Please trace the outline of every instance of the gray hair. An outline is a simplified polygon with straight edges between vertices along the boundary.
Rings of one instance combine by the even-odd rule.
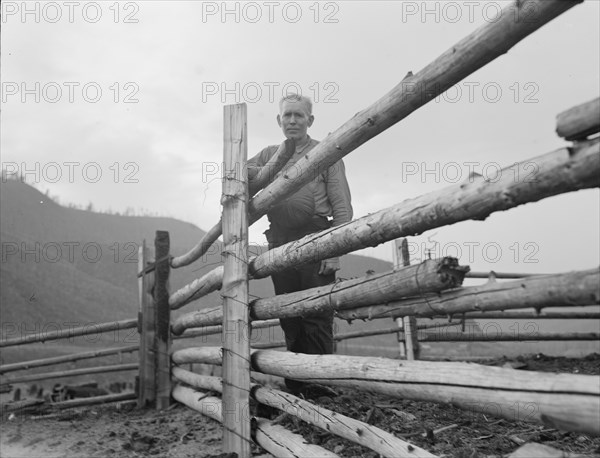
[[[279,109],[280,113],[281,113],[284,102],[289,101],[298,101],[304,103],[307,109],[309,115],[312,115],[312,101],[309,97],[301,95],[295,93],[291,93],[282,97],[279,102]]]

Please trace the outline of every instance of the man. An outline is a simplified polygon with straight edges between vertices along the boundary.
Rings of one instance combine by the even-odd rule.
[[[345,174],[344,163],[340,160],[287,199],[268,212],[270,227],[265,233],[270,249],[298,239],[306,235],[348,222],[352,219],[351,195]],[[318,143],[308,135],[307,130],[313,125],[312,102],[308,97],[293,94],[280,99],[277,121],[287,139],[295,141],[295,153],[280,173],[294,176],[302,172],[302,163]],[[280,319],[285,336],[288,351],[309,354],[333,354],[333,312],[318,316]],[[338,257],[299,266],[271,276],[277,295],[325,285],[335,282],[335,272],[340,269]],[[248,161],[248,176],[252,179],[277,151],[278,146],[270,146]],[[286,385],[292,392],[307,394],[309,389],[304,383],[286,379]],[[319,391],[314,387],[309,387],[314,391]]]

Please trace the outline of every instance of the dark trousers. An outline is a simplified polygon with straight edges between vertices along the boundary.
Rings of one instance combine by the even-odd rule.
[[[280,318],[281,326],[284,332],[287,350],[298,353],[313,354],[333,354],[333,311],[328,313],[307,317]],[[315,287],[327,285],[335,282],[335,274],[323,276],[318,274],[322,262],[318,261],[292,268],[272,275],[272,279],[276,295],[299,291]],[[266,234],[269,242],[269,249],[298,239],[305,235],[328,228],[331,224],[324,218],[314,218],[310,224],[301,228],[285,228],[272,223]],[[293,391],[299,391],[305,383],[286,379],[286,386]]]

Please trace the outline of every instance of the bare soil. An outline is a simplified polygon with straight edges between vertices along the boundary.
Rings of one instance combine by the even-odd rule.
[[[221,441],[222,429],[220,424],[178,404],[165,411],[139,410],[126,403],[116,406],[90,407],[65,411],[48,418],[25,415],[1,420],[0,457],[135,457],[148,456],[171,457],[206,457],[222,456]],[[555,430],[533,423],[513,422],[488,415],[460,410],[448,405],[404,400],[344,389],[335,389],[340,394],[335,398],[319,398],[314,403],[379,427],[439,456],[467,458],[507,456],[526,441],[538,442],[564,451],[590,455],[600,455],[600,438]],[[503,358],[482,362],[491,365],[510,365],[523,370],[600,375],[600,354],[592,354],[584,358],[549,357],[540,354],[508,360]],[[282,416],[277,420],[289,429],[304,436],[306,440],[332,451],[343,457],[361,457],[376,458],[377,454],[365,448],[344,440],[289,416]],[[266,452],[255,446],[254,454],[258,455]]]

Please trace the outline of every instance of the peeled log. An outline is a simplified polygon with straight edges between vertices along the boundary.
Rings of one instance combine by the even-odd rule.
[[[600,131],[600,97],[586,103],[579,105],[557,115],[557,126],[556,131],[559,136],[563,137],[567,140],[580,140]]]
[[[266,419],[256,418],[255,422],[254,439],[256,443],[275,456],[280,457],[312,457],[317,458],[321,457],[334,458],[339,456],[318,446],[306,443],[303,437],[293,433],[281,426],[274,425]],[[204,415],[222,423],[222,402],[220,398],[210,396],[187,387],[176,385],[172,391],[173,398]]]
[[[529,308],[541,309],[547,307],[584,306],[600,304],[600,273],[597,269],[525,278],[520,280],[507,282],[489,282],[482,286],[465,287],[452,291],[447,291],[437,295],[428,295],[382,304],[340,311],[335,316],[347,320],[361,319],[392,318],[413,315],[419,317],[450,316],[474,311],[479,312]]]
[[[273,424],[269,421],[263,418],[256,418],[255,442],[262,447],[275,457],[290,458],[302,458],[306,457],[323,458],[334,458],[339,456],[319,446],[308,443],[302,436],[293,433],[289,431],[282,426]]]
[[[249,195],[252,196],[257,192],[274,180],[275,176],[285,165],[295,152],[295,140],[286,139],[280,146],[276,152],[265,166],[261,169],[259,173],[249,184]],[[222,233],[222,219],[209,230],[201,240],[187,253],[181,256],[173,258],[171,262],[171,268],[178,268],[190,264],[202,256],[218,238]]]
[[[250,260],[249,275],[253,278],[262,278],[282,270],[302,264],[341,255],[398,238],[420,234],[428,230],[466,220],[483,220],[492,213],[516,207],[520,205],[563,193],[600,186],[600,140],[596,139],[566,148],[504,168],[499,172],[497,181],[487,181],[481,176],[471,176],[465,183],[452,186],[404,201],[386,209],[319,233],[312,234],[264,253]],[[217,269],[204,277],[210,278],[209,284],[197,286],[208,292],[218,289],[221,281]],[[202,297],[199,293],[194,295],[193,300]]]
[[[403,119],[491,61],[504,54],[520,41],[541,27],[584,0],[518,0],[510,3],[501,13],[498,21],[485,24],[457,43],[416,74],[406,78],[381,98],[362,111],[358,113],[328,136],[307,154],[308,159],[305,169],[293,179],[281,177],[268,186],[250,202],[251,224],[265,214],[275,203],[292,194],[319,174],[367,141]],[[179,267],[190,264],[202,256],[211,245],[201,242],[189,252],[172,260],[172,267]],[[531,10],[535,12],[535,20],[523,20]]]
[[[224,150],[223,161],[224,177],[222,185],[222,207],[224,273],[222,286],[223,310],[224,310],[222,340],[224,350],[223,373],[225,384],[223,398],[223,452],[234,453],[240,458],[251,458],[251,430],[250,419],[245,416],[249,409],[250,367],[249,359],[250,345],[248,339],[242,338],[242,331],[247,329],[250,321],[248,310],[248,277],[247,264],[239,261],[248,257],[248,185],[242,171],[246,169],[247,153],[247,105],[244,103],[224,106]]]
[[[199,363],[217,365],[222,365],[222,349],[215,347],[188,347],[172,352],[172,356],[171,359],[173,363],[178,365]]]
[[[219,266],[206,274],[181,288],[170,296],[169,301],[171,309],[177,309],[196,299],[205,296],[214,291],[221,289],[223,280],[224,270],[224,266]],[[286,139],[265,166],[261,168],[258,174],[249,184],[249,195],[252,196],[273,180],[278,172],[282,169],[295,152],[295,140]],[[213,227],[205,236],[189,253],[199,252],[204,253],[216,240],[222,231],[222,220],[220,220],[217,226]],[[179,267],[181,258],[175,258],[172,262],[173,267]]]
[[[250,203],[250,211],[254,216],[253,220],[266,213],[275,202],[299,189],[306,183],[364,143],[406,117],[466,77],[508,51],[521,40],[553,19],[582,1],[518,0],[507,5],[497,22],[485,24],[454,45],[443,54],[416,74],[408,76],[390,91],[370,106],[356,115],[328,136],[307,154],[309,160],[301,174],[292,179],[275,181]],[[519,16],[535,10],[535,20],[528,21]]]
[[[198,328],[194,328],[188,329],[185,333],[180,336],[176,337],[177,339],[190,338],[218,334],[222,333],[222,325],[214,325],[212,326],[203,326]],[[280,325],[278,319],[272,319],[274,320],[258,321],[252,322],[251,327],[253,330],[258,329],[276,326]]]
[[[222,222],[220,218],[217,224],[211,228],[193,248],[187,253],[181,256],[175,257],[171,260],[171,267],[175,269],[176,268],[182,267],[190,264],[205,254],[222,233]]]
[[[190,302],[201,297],[205,296],[214,291],[221,289],[224,275],[224,266],[219,266],[201,277],[195,280],[176,291],[169,297],[169,305],[172,310],[178,309]]]
[[[378,428],[319,406],[315,406],[310,403],[290,394],[277,390],[262,388],[257,388],[254,394],[255,399],[264,404],[277,408],[319,427],[326,431],[374,450],[382,456],[393,458],[404,457],[436,457],[427,451],[402,440]]]
[[[533,442],[527,442],[509,455],[506,458],[529,458],[533,457],[542,458],[589,458],[594,455],[573,453],[562,451],[546,445]]]
[[[338,355],[310,355],[268,350],[257,350],[252,352],[252,369],[268,374],[304,381],[374,392],[405,399],[450,404],[465,410],[476,411],[517,421],[538,422],[552,428],[600,436],[600,387],[597,376],[545,373],[486,366],[470,363],[452,362],[401,361],[385,358],[361,357]],[[203,363],[217,361],[220,349],[214,346],[186,350],[189,358],[196,349],[196,357],[192,362]]]
[[[446,257],[438,260],[427,260],[423,263],[384,273],[372,275],[296,292],[253,301],[250,305],[250,315],[253,320],[261,320],[318,314],[326,311],[346,309],[364,305],[394,300],[404,297],[453,288],[461,284],[468,267],[460,266],[455,258]],[[219,324],[223,321],[222,307],[216,307],[182,315],[175,320],[172,326],[173,334],[180,335],[186,328]]]
[[[392,458],[401,457],[435,457],[430,453],[411,444],[411,450],[408,443],[381,429],[305,401],[291,394],[278,390],[265,388],[259,385],[253,385],[251,392],[252,397],[261,403],[278,409],[297,417],[326,431],[369,448],[384,456]],[[187,384],[199,389],[222,392],[222,378],[196,374],[175,366],[172,371],[174,377]]]
[[[492,213],[502,211],[551,196],[573,191],[600,186],[600,138],[566,148],[504,168],[499,172],[497,181],[486,180],[483,176],[472,176],[465,182],[407,200],[386,209],[318,233],[308,235],[298,240],[268,251],[250,261],[249,272],[255,278],[262,278],[287,268],[313,261],[337,256],[402,237],[417,235],[435,228],[468,220],[483,220]]]

